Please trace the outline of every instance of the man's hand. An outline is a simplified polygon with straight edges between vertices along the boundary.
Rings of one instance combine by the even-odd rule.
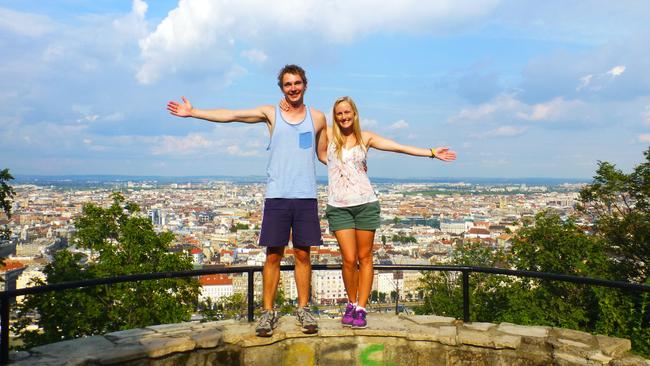
[[[167,109],[172,115],[185,118],[187,117],[191,117],[191,112],[193,108],[190,102],[183,96],[182,98],[183,104],[181,104],[175,101],[169,101],[167,105]]]
[[[439,148],[435,148],[435,158],[436,158],[443,161],[452,161],[456,159],[456,153],[448,148],[446,147],[441,147]]]
[[[290,110],[291,110],[291,104],[289,104],[286,100],[286,98],[282,98],[279,103],[279,107],[282,111],[287,112]]]

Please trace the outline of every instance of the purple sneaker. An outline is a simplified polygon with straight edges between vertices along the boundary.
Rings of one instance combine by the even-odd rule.
[[[353,325],[355,309],[357,308],[353,305],[354,304],[348,303],[346,307],[345,312],[342,318],[341,322],[343,326],[349,327]]]
[[[359,309],[357,308],[354,313],[354,318],[352,324],[352,328],[355,329],[362,329],[367,327],[367,323],[366,318],[367,312],[363,309]]]

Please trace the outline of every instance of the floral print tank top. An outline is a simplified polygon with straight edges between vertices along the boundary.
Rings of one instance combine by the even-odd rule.
[[[335,207],[349,207],[377,201],[378,199],[371,185],[365,169],[366,163],[367,150],[360,144],[348,149],[342,148],[342,161],[337,158],[335,143],[331,142],[328,146],[327,154],[328,166],[328,204]]]

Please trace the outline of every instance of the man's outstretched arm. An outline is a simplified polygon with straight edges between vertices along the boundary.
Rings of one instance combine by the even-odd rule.
[[[208,121],[221,123],[236,122],[243,122],[250,123],[265,122],[271,125],[273,122],[271,117],[274,113],[274,107],[269,105],[257,107],[252,109],[242,110],[217,109],[209,110],[195,109],[186,97],[182,97],[182,104],[171,100],[167,105],[167,109],[172,115],[185,118],[190,117],[207,120]]]

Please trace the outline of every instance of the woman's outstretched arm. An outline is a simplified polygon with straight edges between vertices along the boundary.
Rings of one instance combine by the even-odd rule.
[[[363,139],[367,142],[367,146],[380,150],[406,154],[414,156],[429,157],[436,158],[443,161],[452,161],[456,159],[456,153],[448,148],[446,147],[421,148],[407,145],[403,145],[389,139],[380,136],[372,132],[367,131],[363,131]]]

